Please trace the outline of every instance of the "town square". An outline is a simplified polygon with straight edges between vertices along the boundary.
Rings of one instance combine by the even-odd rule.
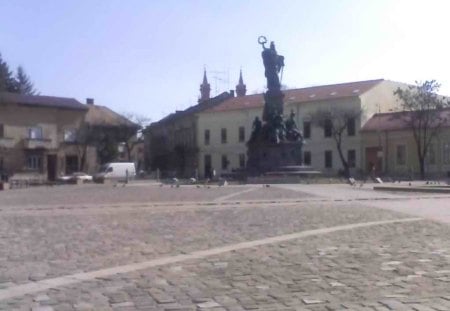
[[[190,310],[371,311],[450,311],[450,91],[448,30],[450,5],[444,0],[401,0],[239,1],[173,0],[161,1],[19,0],[0,2],[0,214],[0,310],[11,311],[186,311]]]

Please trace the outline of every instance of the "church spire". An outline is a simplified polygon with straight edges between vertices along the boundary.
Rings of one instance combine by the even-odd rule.
[[[200,86],[200,92],[201,94],[199,99],[199,103],[209,99],[210,97],[210,85],[207,80],[206,69],[204,69],[203,81],[201,85]]]
[[[245,96],[246,94],[246,86],[243,82],[242,73],[242,68],[240,71],[239,81],[237,85],[236,86],[236,93],[238,97],[241,96]]]

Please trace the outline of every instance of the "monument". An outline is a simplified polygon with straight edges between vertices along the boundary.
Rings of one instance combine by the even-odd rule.
[[[295,119],[295,112],[291,111],[289,117],[285,118],[283,108],[283,101],[284,95],[281,89],[281,79],[284,66],[284,57],[277,53],[274,42],[271,42],[269,47],[266,47],[267,40],[264,36],[258,37],[258,43],[263,47],[262,56],[263,62],[265,69],[265,76],[267,80],[267,90],[264,95],[265,102],[261,121],[257,116],[253,122],[253,127],[251,136],[247,144],[247,153],[248,157],[247,166],[247,174],[250,176],[258,176],[268,174],[275,174],[285,172],[304,172],[305,168],[302,164],[302,147],[304,142],[302,132],[298,129]]]

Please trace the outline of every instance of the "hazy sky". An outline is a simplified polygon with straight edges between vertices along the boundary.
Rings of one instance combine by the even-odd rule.
[[[286,57],[283,82],[290,88],[380,78],[412,83],[416,80],[436,79],[442,84],[441,93],[450,95],[450,17],[450,1],[414,0],[309,0],[302,1],[226,0],[183,1],[179,0],[72,0],[0,0],[0,53],[12,68],[22,64],[42,95],[74,97],[84,103],[86,97],[94,97],[96,103],[107,106],[119,112],[132,112],[150,117],[154,121],[173,111],[183,109],[197,102],[204,66],[206,67],[213,95],[235,87],[241,67],[248,93],[263,92],[265,85],[264,70],[260,54],[261,48],[257,41],[258,36],[263,35],[275,42],[278,52]]]

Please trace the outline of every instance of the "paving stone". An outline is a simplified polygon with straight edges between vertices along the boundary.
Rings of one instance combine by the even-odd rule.
[[[36,306],[38,307],[34,307],[30,310],[33,311],[54,311],[54,308],[50,306]]]
[[[205,302],[197,304],[197,307],[201,309],[207,309],[220,307],[222,306],[218,303],[214,301],[207,301],[209,302]]]
[[[93,310],[194,310],[203,304],[212,303],[211,310],[317,310],[344,309],[343,305],[356,310],[411,310],[428,307],[438,311],[448,309],[448,265],[450,246],[447,238],[450,233],[448,226],[429,221],[420,221],[361,228],[239,250],[206,258],[104,277],[46,291],[37,295],[27,295],[0,303],[0,310],[21,310],[19,306],[74,310],[85,302],[85,308]],[[73,195],[64,190],[66,200],[57,207],[51,205],[38,207],[15,205],[8,207],[4,197],[0,198],[0,272],[8,287],[29,282],[29,278],[53,277],[85,271],[91,271],[180,254],[295,232],[355,223],[403,218],[409,216],[345,201],[337,203],[308,201],[310,197],[301,192],[290,191],[273,186],[270,193],[250,191],[241,197],[254,198],[272,196],[281,198],[297,195],[306,202],[286,206],[275,202],[270,205],[215,205],[201,206],[194,203],[149,207],[148,197],[164,198],[167,202],[182,194],[191,199],[200,191],[180,188],[176,194],[147,188],[119,190],[125,197],[117,198],[116,193],[110,195],[118,201],[107,207],[97,193],[88,188],[82,199],[96,201],[99,205],[69,206]],[[247,189],[230,186],[226,192],[208,193],[209,198],[218,198]],[[36,196],[33,189],[27,198],[14,198],[23,202],[32,198],[37,202],[45,200]],[[143,198],[141,206],[129,206],[121,202],[137,202]],[[338,187],[339,191],[353,195],[354,189],[345,190]],[[49,297],[39,301],[35,300],[40,294]],[[98,190],[104,196],[109,192]],[[436,301],[435,297],[446,297]]]

